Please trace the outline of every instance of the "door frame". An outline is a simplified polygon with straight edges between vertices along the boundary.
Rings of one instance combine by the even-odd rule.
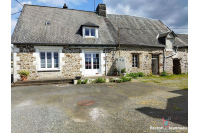
[[[100,49],[85,49],[81,51],[83,51],[82,58],[82,62],[83,60],[82,65],[82,72],[84,73],[82,73],[84,77],[95,76],[102,76],[102,50]],[[86,72],[87,69],[85,69],[85,54],[87,54],[88,53],[94,53],[99,54],[99,67],[98,71],[99,69],[99,74],[94,73],[96,74],[89,74],[89,76]]]
[[[156,58],[153,58],[153,56],[157,56],[157,58],[158,62],[157,60],[158,66],[158,70],[157,74],[159,75],[160,74],[159,67],[159,61],[160,57],[158,56],[161,54],[152,54],[151,63],[151,70],[153,75],[153,64],[152,60]]]
[[[85,54],[90,54],[91,56],[91,69],[85,69],[86,74],[87,73],[91,73],[89,74],[87,75],[91,75],[92,76],[97,74],[98,73],[99,75],[100,71],[100,65],[101,67],[100,62],[100,53],[98,52],[86,52],[84,53],[84,57],[85,59]],[[93,63],[93,57],[94,59],[93,54],[98,54],[99,55],[98,59],[99,57],[99,69],[94,69],[93,66],[94,68]]]

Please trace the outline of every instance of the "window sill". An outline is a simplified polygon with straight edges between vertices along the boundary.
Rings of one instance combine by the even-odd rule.
[[[83,38],[98,38],[95,36],[86,36]]]
[[[51,69],[53,68],[48,69],[44,68],[46,69],[39,69],[36,71],[60,71],[60,69]]]

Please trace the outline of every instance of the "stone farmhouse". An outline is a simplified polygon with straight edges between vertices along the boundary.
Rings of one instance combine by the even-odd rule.
[[[176,34],[159,20],[126,15],[106,14],[106,4],[99,4],[95,12],[70,9],[65,4],[63,8],[29,5],[24,5],[21,13],[11,38],[11,43],[14,45],[13,60],[14,73],[13,71],[14,83],[20,79],[19,72],[21,70],[27,70],[31,73],[27,80],[36,79],[65,78],[74,78],[77,74],[85,77],[90,76],[106,76],[113,75],[116,69],[120,70],[125,66],[127,73],[134,72],[142,72],[146,74],[155,74],[157,75],[164,71],[170,74],[188,73],[188,35],[180,34]]]

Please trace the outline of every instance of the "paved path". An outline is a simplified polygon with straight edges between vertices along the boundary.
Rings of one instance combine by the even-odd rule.
[[[12,131],[13,133],[52,132],[61,133],[65,132],[74,133],[92,132],[90,133],[103,132],[107,133],[116,132],[122,133],[125,132],[132,133],[140,132],[157,132],[149,128],[152,126],[159,127],[163,126],[162,120],[163,116],[166,120],[170,116],[170,127],[187,127],[188,123],[188,103],[187,90],[180,90],[139,82],[127,82],[125,83],[89,84],[85,85],[69,85],[65,84],[22,87],[16,87],[12,88],[12,102],[11,106],[12,110],[11,116],[12,120]],[[88,106],[79,106],[77,103],[84,100],[91,100],[95,101],[95,104]],[[183,132],[187,132],[187,130],[176,130]]]

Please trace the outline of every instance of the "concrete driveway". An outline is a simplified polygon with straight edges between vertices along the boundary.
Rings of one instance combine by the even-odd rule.
[[[125,83],[90,84],[82,85],[70,85],[66,84],[58,85],[31,86],[27,87],[12,87],[12,101],[11,108],[12,108],[11,119],[12,133],[52,132],[61,133],[66,132],[73,133],[92,132],[90,133],[102,132],[106,133],[117,132],[121,133],[124,132],[132,133],[140,132],[158,132],[158,130],[152,127],[163,127],[163,117],[166,119],[171,117],[167,126],[174,127],[188,127],[188,90],[178,90],[174,88],[171,88],[139,82],[127,82]],[[77,103],[84,100],[91,100],[96,102],[92,105],[88,106],[79,106]],[[176,131],[183,132],[188,132],[188,130],[176,129]],[[169,130],[169,128],[167,127],[161,130]]]

